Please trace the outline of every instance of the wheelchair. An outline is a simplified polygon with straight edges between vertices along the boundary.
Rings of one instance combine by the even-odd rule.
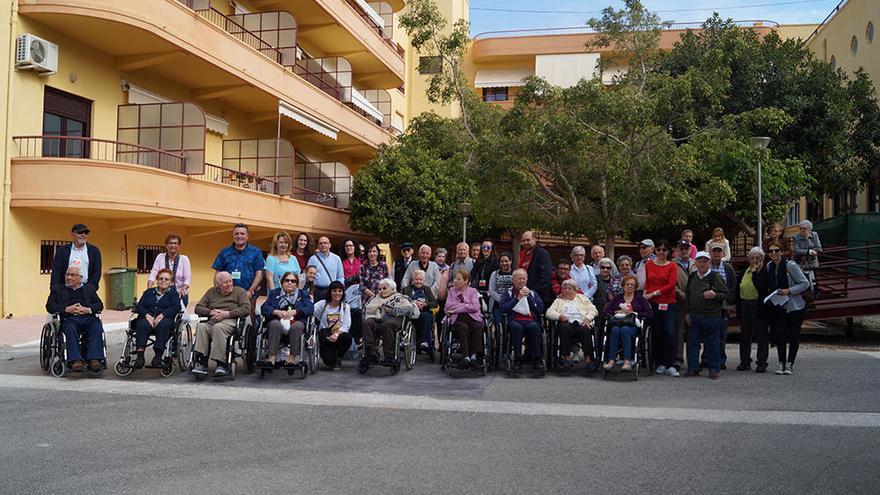
[[[373,365],[377,365],[389,368],[390,375],[395,375],[399,373],[402,363],[407,371],[411,370],[415,366],[416,356],[415,328],[410,318],[404,317],[401,320],[401,329],[395,332],[394,355],[390,362],[383,358],[376,362],[371,362],[367,355],[365,347],[362,351],[359,360],[357,369],[359,374],[365,374]]]
[[[231,335],[227,337],[226,360],[224,364],[228,371],[228,377],[234,380],[238,365],[236,360],[240,360],[248,373],[253,372],[256,367],[256,337],[254,327],[259,327],[262,317],[257,315],[252,323],[250,315],[238,317],[236,331]],[[196,350],[197,333],[192,340],[192,347],[189,360],[189,367],[190,374],[197,361]],[[193,374],[198,382],[204,379],[209,375]],[[208,317],[199,317],[199,323],[208,321]]]
[[[636,323],[637,332],[633,338],[632,376],[636,382],[644,369],[648,375],[653,375],[653,361],[652,348],[653,342],[651,321],[637,318]],[[601,348],[603,357],[597,363],[601,363],[602,377],[607,380],[609,373],[615,374],[628,373],[620,369],[623,362],[622,354],[623,350],[621,345],[614,357],[610,356],[608,347],[612,328],[612,324],[609,318],[605,323],[604,336]],[[615,366],[609,370],[604,368],[604,364],[612,358],[615,360]]]
[[[181,311],[175,317],[171,333],[162,358],[163,364],[159,369],[163,377],[173,376],[175,363],[181,372],[190,370],[194,336],[192,327],[188,317],[185,312]],[[136,348],[136,327],[135,323],[138,317],[137,313],[131,314],[126,331],[126,339],[121,357],[113,369],[120,378],[130,376],[134,371],[132,364],[137,355]],[[155,342],[156,336],[150,335],[147,341],[146,347],[152,346]],[[153,368],[148,363],[143,368]]]
[[[559,321],[545,318],[544,325],[547,330],[548,356],[547,366],[549,370],[553,370],[559,372],[570,371],[559,365],[562,357],[561,350],[561,340],[558,331]],[[594,321],[594,326],[587,331],[591,340],[593,352],[588,356],[584,355],[585,359],[589,356],[597,370],[600,365],[601,367],[600,353],[598,349],[596,326],[598,323]],[[574,345],[579,346],[583,352],[583,346],[579,344]]]
[[[66,344],[65,337],[61,329],[61,314],[57,313],[50,315],[49,321],[42,327],[39,356],[41,368],[44,372],[56,377],[65,377],[69,371],[66,356]],[[107,350],[105,334],[102,330],[102,341],[104,358],[100,360],[102,366],[101,370],[93,371],[86,365],[82,371],[96,376],[100,375],[106,367],[106,360]],[[81,352],[85,354],[85,346],[81,344]],[[95,315],[100,319],[100,314]]]
[[[515,366],[515,357],[508,327],[508,321],[509,315],[505,315],[500,326],[496,330],[496,340],[497,348],[493,351],[498,364],[497,369],[503,370],[508,377],[516,377],[518,373]],[[539,364],[543,365],[543,370],[547,369],[546,364],[549,357],[549,335],[543,317],[537,319],[540,333],[539,344],[541,347],[538,358]],[[521,364],[535,364],[534,360],[523,356]],[[538,376],[544,376],[544,370],[535,374]],[[518,344],[522,346],[528,348],[523,344]]]
[[[442,319],[440,339],[440,358],[441,370],[450,372],[453,370],[470,371],[470,367],[466,367],[461,364],[463,357],[460,351],[460,342],[456,339],[452,330],[452,326],[449,322],[449,314]],[[490,334],[489,320],[487,320],[485,312],[483,313],[482,338],[482,358],[478,372],[482,376],[486,376],[491,367],[491,353],[489,344]]]
[[[310,374],[316,373],[319,359],[319,340],[317,334],[317,323],[311,315],[305,322],[305,328],[300,342],[299,353],[293,355],[299,355],[302,360],[298,363],[290,363],[286,362],[280,367],[286,370],[289,376],[299,373],[299,379],[304,379]],[[260,378],[264,378],[267,373],[272,373],[276,367],[275,363],[267,363],[265,360],[268,355],[269,346],[267,333],[269,320],[263,319],[260,329],[255,336],[255,368],[260,370]],[[289,348],[290,342],[289,335],[281,335],[281,346]]]

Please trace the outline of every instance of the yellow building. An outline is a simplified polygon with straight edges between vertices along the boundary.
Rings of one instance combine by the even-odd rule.
[[[211,284],[211,263],[218,250],[231,242],[231,226],[239,221],[251,225],[251,242],[266,251],[271,235],[278,230],[330,235],[336,240],[351,233],[347,210],[352,174],[405,127],[405,105],[402,90],[407,79],[405,52],[394,29],[394,15],[404,7],[404,0],[235,0],[159,0],[122,2],[109,0],[13,0],[0,11],[0,25],[7,44],[0,61],[7,74],[2,96],[3,176],[0,275],[2,315],[42,313],[47,292],[52,253],[58,243],[70,241],[70,225],[85,222],[92,231],[89,241],[102,249],[104,269],[124,265],[147,269],[169,231],[180,233],[194,269],[193,294],[200,294]],[[146,288],[146,273],[137,279],[137,292]],[[109,283],[100,284],[105,302]]]
[[[880,25],[880,2],[873,0],[841,0],[827,18],[806,37],[807,45],[818,58],[851,75],[861,67],[870,75],[875,87],[875,93],[880,82],[880,39],[875,39],[875,26]],[[875,170],[867,186],[861,190],[846,191],[832,197],[826,196],[819,201],[808,204],[803,200],[799,206],[806,214],[807,218],[816,219],[827,218],[848,212],[880,212],[880,170]]]

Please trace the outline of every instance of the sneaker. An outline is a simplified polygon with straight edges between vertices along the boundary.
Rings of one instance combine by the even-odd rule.
[[[736,370],[739,371],[747,371],[751,369],[751,367],[750,363],[742,362],[737,366]]]
[[[758,373],[765,373],[767,369],[767,365],[765,364],[762,365],[760,364],[756,366],[755,372]]]
[[[428,343],[424,342],[422,342],[419,347],[420,352],[428,354],[426,353],[430,352],[430,347]]]
[[[718,371],[710,370],[708,376],[711,379],[716,380],[718,379],[720,375]]]
[[[775,372],[776,375],[783,375],[784,373],[785,367],[783,363],[781,362],[780,361],[777,365],[777,368]]]
[[[471,359],[468,355],[462,359],[461,365],[460,365],[462,369],[469,369],[471,366]]]
[[[213,375],[213,376],[218,377],[223,377],[227,375],[228,374],[228,370],[222,365],[218,365],[215,369]]]
[[[655,374],[662,375],[664,375],[666,372],[666,367],[662,365],[659,365],[655,370]]]
[[[700,376],[700,371],[696,370],[687,370],[684,376],[687,377],[693,377]]]
[[[784,369],[783,373],[786,375],[792,375],[793,373],[793,363],[787,363]]]
[[[208,371],[207,367],[203,364],[196,364],[192,371],[193,374],[203,375],[207,375]]]
[[[614,367],[614,363],[613,362],[609,362],[605,364],[604,363],[603,367],[605,370],[609,370],[613,368]]]
[[[670,367],[666,369],[666,375],[672,377],[679,377],[681,376],[678,370],[674,367]]]

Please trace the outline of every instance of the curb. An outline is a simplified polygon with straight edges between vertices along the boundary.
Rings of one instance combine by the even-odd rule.
[[[125,321],[123,322],[116,322],[103,325],[105,335],[108,345],[112,343],[121,343],[123,339],[118,339],[116,338],[120,331],[128,328],[129,321]],[[15,348],[39,347],[40,343],[40,339],[11,345],[6,347]],[[188,314],[189,319],[191,324],[194,325],[198,324],[199,317],[194,314]]]

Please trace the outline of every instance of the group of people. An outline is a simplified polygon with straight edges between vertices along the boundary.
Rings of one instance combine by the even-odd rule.
[[[598,244],[589,250],[579,245],[554,265],[532,230],[521,234],[518,257],[509,252],[496,253],[492,240],[471,244],[459,243],[451,260],[446,249],[420,245],[416,254],[412,242],[400,243],[400,255],[390,269],[376,242],[365,246],[352,239],[344,239],[340,255],[332,252],[330,238],[321,235],[313,252],[310,235],[302,233],[293,238],[283,230],[273,236],[268,256],[249,242],[249,226],[237,223],[232,230],[232,244],[220,250],[213,263],[214,285],[196,302],[194,312],[204,320],[197,325],[194,374],[208,374],[210,360],[215,360],[214,375],[227,375],[226,339],[235,331],[238,317],[255,314],[262,283],[268,292],[258,311],[266,320],[267,353],[262,358],[268,366],[300,362],[299,344],[310,316],[317,322],[322,362],[330,368],[339,368],[345,355],[362,345],[364,359],[374,362],[393,358],[394,336],[406,318],[412,319],[420,351],[435,351],[435,331],[444,319],[459,342],[462,366],[478,368],[485,359],[481,342],[484,314],[509,330],[515,372],[528,363],[541,371],[541,327],[546,319],[555,323],[559,340],[558,366],[572,368],[582,353],[587,371],[603,366],[629,372],[633,366],[633,337],[651,324],[657,375],[698,376],[704,368],[713,379],[727,366],[725,347],[729,317],[738,314],[742,330],[738,370],[751,370],[751,343],[757,341],[756,372],[767,371],[771,336],[778,349],[777,374],[792,374],[808,296],[814,289],[821,243],[809,222],[801,222],[799,234],[788,240],[780,224],[772,224],[762,244],[749,251],[748,266],[737,274],[730,262],[730,244],[719,227],[701,251],[693,244],[693,231],[685,230],[678,241],[642,239],[637,260],[623,254],[613,262]],[[104,309],[97,293],[101,275],[101,252],[87,241],[90,229],[79,223],[71,228],[72,243],[56,250],[47,310],[61,315],[71,370],[101,369],[104,364],[100,320],[95,316]],[[171,233],[165,239],[166,251],[156,257],[147,286],[137,305],[135,368],[144,367],[147,340],[154,335],[152,366],[160,366],[175,317],[188,303],[192,274],[189,258],[181,253],[181,236]],[[607,331],[607,348],[604,353],[592,347]],[[281,352],[282,336],[289,342],[289,355]],[[594,357],[606,356],[605,362],[594,362]]]

